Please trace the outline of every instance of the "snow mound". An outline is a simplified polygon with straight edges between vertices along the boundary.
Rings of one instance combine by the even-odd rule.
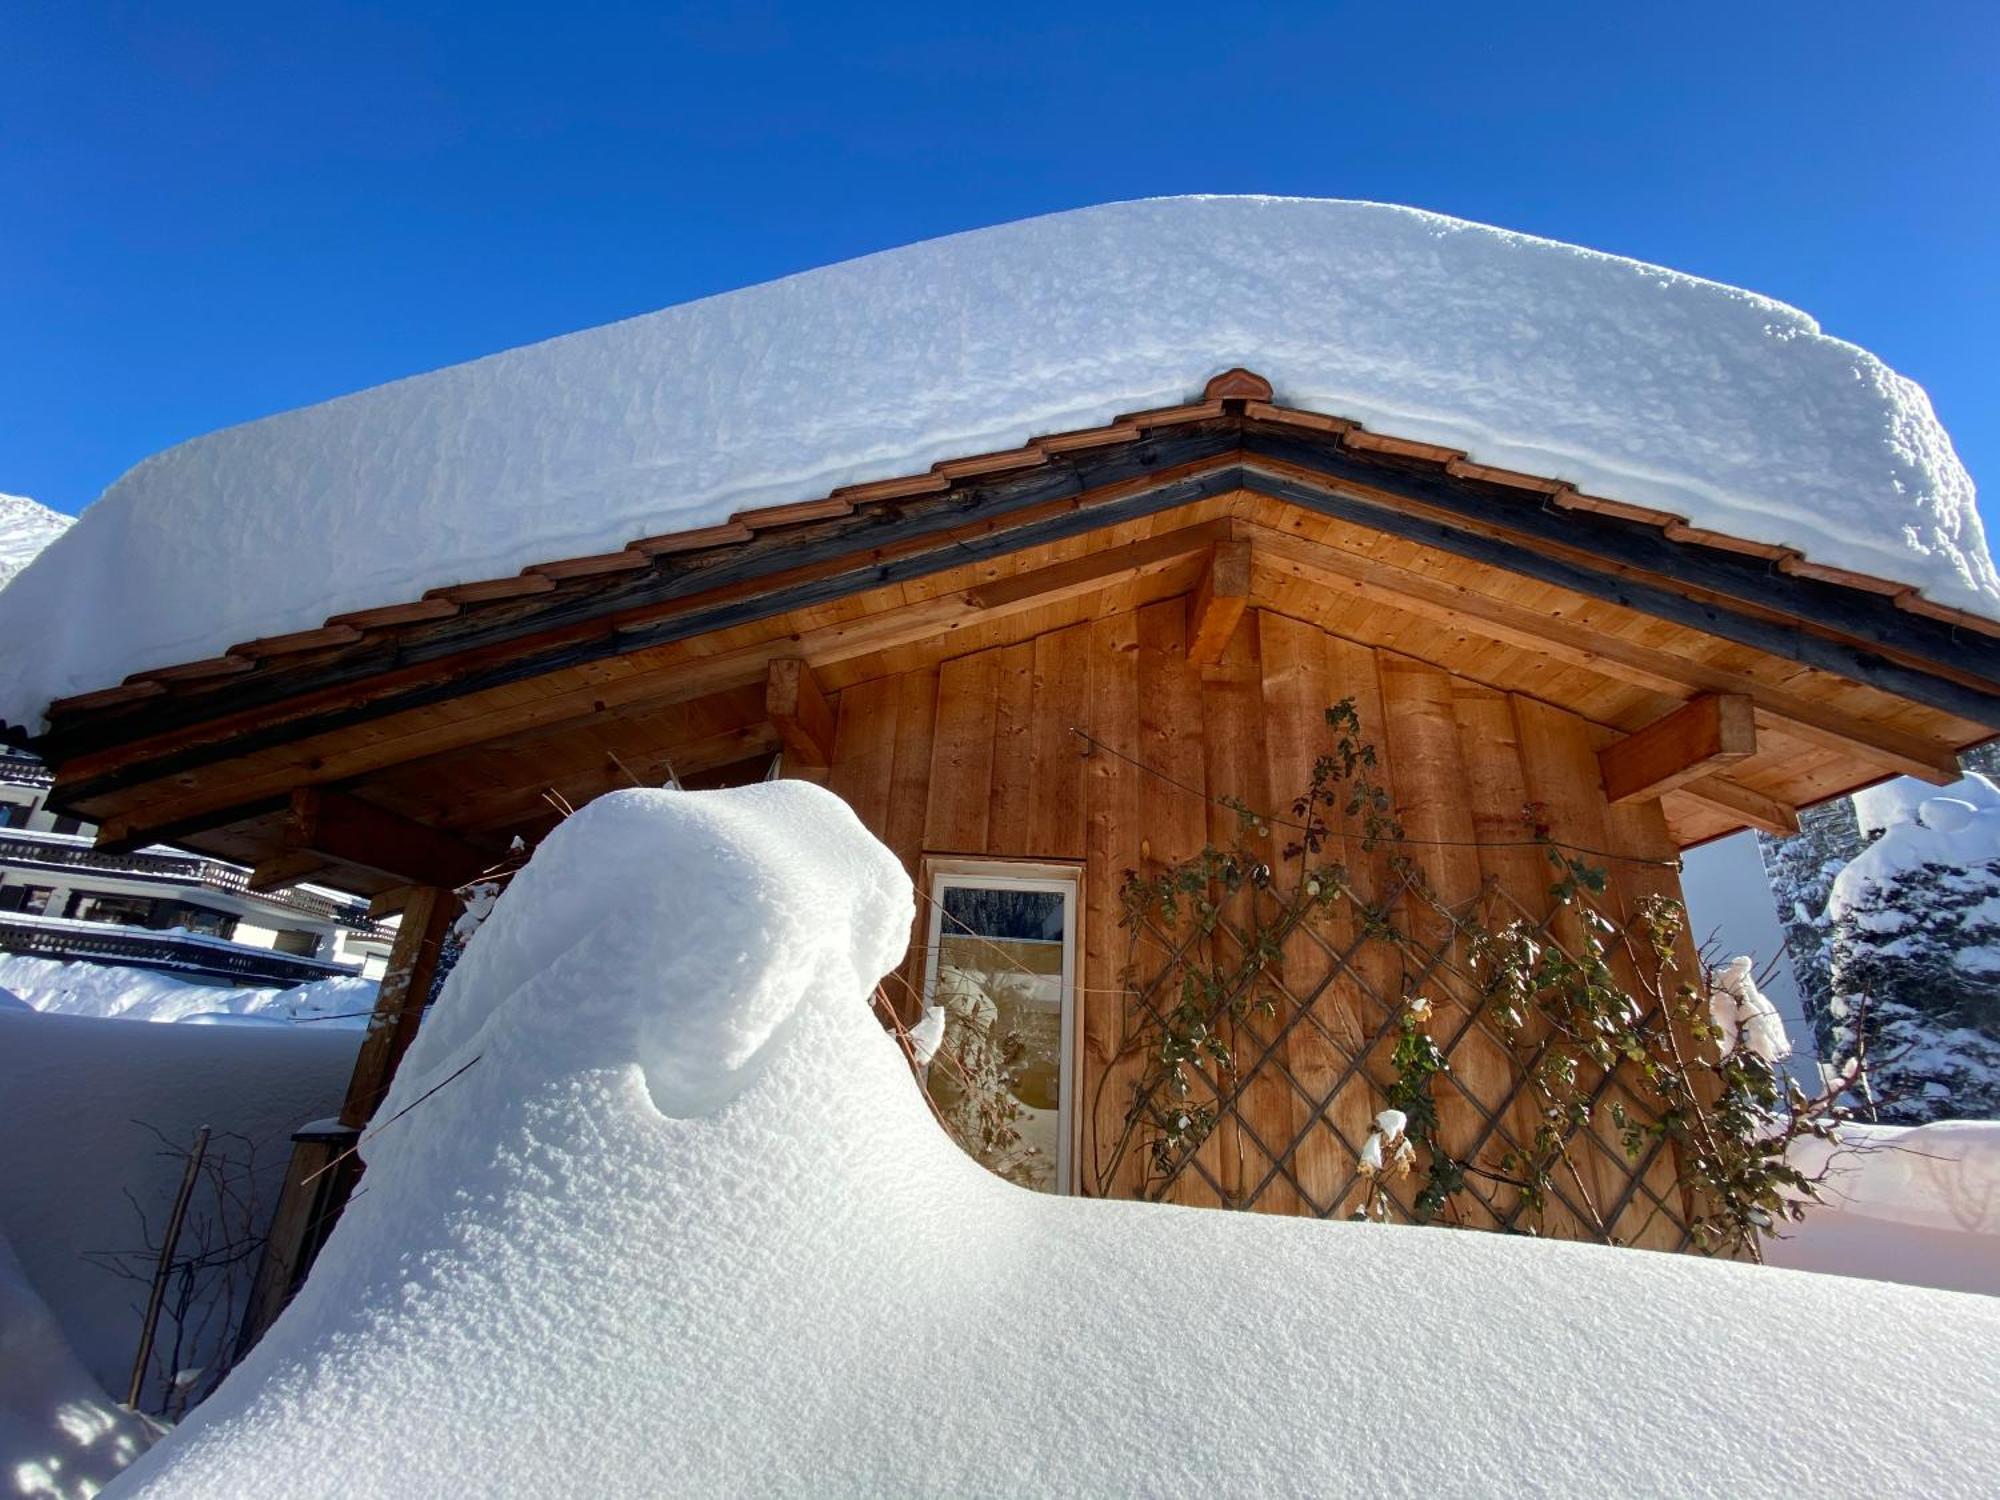
[[[715,793],[617,792],[559,827],[494,906],[415,1044],[367,1150],[368,1174],[302,1293],[243,1367],[122,1482],[154,1495],[693,1494],[1571,1493],[1710,1494],[1817,1491],[1983,1494],[2000,1456],[1990,1394],[2000,1371],[2000,1306],[1983,1299],[1586,1246],[1039,1196],[990,1176],[945,1140],[866,1001],[871,982],[902,954],[913,909],[908,878],[836,797],[806,783],[780,782]],[[1823,1377],[1828,1328],[1867,1384]]]
[[[1414,210],[1350,201],[1183,197],[1101,206],[934,240],[493,356],[190,441],[137,465],[0,602],[0,717],[32,726],[50,698],[114,684],[130,671],[211,655],[250,638],[317,626],[327,616],[723,518],[738,508],[785,502],[1196,396],[1209,376],[1240,362],[1273,379],[1279,398],[1625,500],[1685,514],[1704,527],[1799,548],[1816,560],[1901,579],[1953,604],[2000,614],[2000,591],[1966,474],[1921,389],[1787,305],[1660,268]],[[77,598],[119,599],[118,611],[76,611]]]
[[[73,518],[25,497],[0,493],[0,589],[4,587],[53,541],[73,524]]]
[[[139,1026],[92,1019],[0,1011],[0,1220],[27,1275],[91,1376],[108,1389],[124,1392],[136,1349],[146,1288],[87,1257],[139,1251],[164,1226],[186,1162],[162,1144],[186,1147],[203,1125],[213,1128],[215,1155],[256,1162],[243,1186],[261,1233],[277,1200],[296,1128],[338,1110],[353,1066],[359,1034],[330,1026],[244,1027]],[[230,1308],[211,1310],[223,1289],[198,1284],[189,1322],[219,1335],[223,1312],[239,1307],[255,1264],[246,1260],[235,1271]],[[203,1221],[226,1216],[205,1184],[194,1200],[182,1249],[193,1252]],[[148,1410],[160,1409],[158,1370],[141,1397]],[[164,1317],[158,1363],[172,1346]]]
[[[28,1280],[5,1234],[0,1232],[0,1494],[32,1500],[88,1500],[153,1441],[157,1426],[114,1402],[83,1367],[53,1317]]]

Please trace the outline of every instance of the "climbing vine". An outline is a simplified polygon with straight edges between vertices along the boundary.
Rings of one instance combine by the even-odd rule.
[[[1227,798],[1237,837],[1162,868],[1128,872],[1120,901],[1134,956],[1127,974],[1131,1103],[1099,1169],[1101,1191],[1138,1155],[1148,1196],[1167,1197],[1227,1119],[1248,1132],[1245,1092],[1260,1069],[1283,1068],[1289,1037],[1343,1009],[1351,1032],[1360,994],[1372,994],[1381,1016],[1371,1035],[1350,1034],[1344,1074],[1315,1106],[1350,1158],[1332,1202],[1308,1194],[1279,1140],[1259,1140],[1263,1183],[1287,1175],[1315,1211],[1620,1240],[1641,1238],[1663,1214],[1684,1242],[1711,1253],[1756,1256],[1759,1237],[1800,1216],[1816,1185],[1786,1155],[1799,1135],[1828,1137],[1844,1117],[1839,1079],[1811,1098],[1790,1078],[1742,993],[1713,985],[1687,940],[1680,903],[1647,895],[1614,920],[1605,869],[1554,840],[1533,806],[1523,820],[1552,873],[1542,911],[1521,910],[1489,877],[1476,900],[1447,905],[1427,880],[1420,841],[1406,837],[1351,699],[1326,710],[1330,744],[1283,818]],[[1479,1102],[1453,1062],[1476,1029],[1503,1052],[1513,1073],[1506,1100]],[[1341,1134],[1332,1117],[1354,1118],[1348,1089],[1358,1080],[1374,1111],[1365,1135]],[[1324,977],[1306,995],[1290,961],[1310,940],[1318,943]]]

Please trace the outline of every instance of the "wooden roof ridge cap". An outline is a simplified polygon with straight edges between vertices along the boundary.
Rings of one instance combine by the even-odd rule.
[[[522,570],[524,574],[535,574],[559,580],[600,576],[614,573],[640,571],[653,565],[653,556],[632,544],[615,551],[531,564]]]
[[[350,624],[339,623],[330,619],[318,627],[257,638],[229,647],[226,655],[246,657],[259,660],[267,657],[292,654],[354,643],[362,638],[362,631]]]

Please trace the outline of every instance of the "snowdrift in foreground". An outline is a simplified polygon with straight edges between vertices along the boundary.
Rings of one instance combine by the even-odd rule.
[[[29,1282],[4,1233],[0,1231],[0,1495],[36,1500],[87,1500],[145,1449],[158,1433],[154,1424],[115,1404],[80,1363],[55,1320]]]
[[[24,955],[0,954],[0,986],[13,993],[26,1007],[48,1014],[162,1022],[245,1020],[312,1023],[318,1029],[333,1027],[364,1029],[377,997],[377,981],[342,975],[287,988],[254,987],[234,988],[207,985],[155,971],[125,966],[67,962]]]
[[[1476,460],[1571,480],[1587,491],[1685,514],[1702,526],[1803,549],[1813,559],[1914,583],[1948,603],[2000,614],[2000,590],[1965,473],[1921,389],[1790,306],[1656,267],[1409,209],[1342,201],[1183,197],[1089,208],[922,243],[505,353],[200,438],[146,460],[119,481],[0,600],[0,718],[33,725],[51,697],[113,685],[130,671],[207,656],[251,638],[318,626],[328,614],[410,600],[429,587],[513,573],[529,563],[614,550],[636,537],[717,522],[739,508],[786,502],[1197,396],[1208,377],[1241,362],[1272,378],[1280,400],[1357,419],[1380,431],[1466,448]],[[75,611],[77,598],[118,599],[117,611]]]
[[[940,1134],[865,998],[906,944],[913,903],[905,874],[833,795],[784,781],[719,793],[621,792],[591,803],[547,840],[474,938],[384,1107],[412,1113],[371,1138],[368,1177],[300,1297],[219,1393],[121,1482],[158,1495],[1382,1493],[1983,1493],[2000,1458],[1991,1394],[2000,1372],[2000,1304],[1977,1298],[1593,1247],[1035,1196],[986,1174]],[[1867,1384],[1825,1377],[1829,1336]]]
[[[258,1234],[275,1206],[295,1128],[338,1110],[360,1040],[356,1031],[319,1026],[247,1027],[139,1026],[101,1020],[0,1010],[0,1228],[10,1237],[25,1273],[86,1369],[107,1389],[124,1392],[138,1340],[145,1286],[116,1276],[85,1256],[144,1250],[141,1214],[155,1235],[165,1225],[185,1164],[160,1139],[185,1147],[203,1124],[213,1128],[215,1154],[243,1162],[254,1150],[255,1170],[238,1180],[255,1204]],[[203,1287],[189,1310],[190,1322],[219,1332],[219,1276]],[[202,1223],[219,1217],[214,1196],[206,1184],[194,1200],[184,1250],[198,1242]],[[240,1302],[254,1265],[241,1265],[232,1294]],[[157,1410],[161,1392],[157,1378],[143,1392],[144,1405]],[[207,1364],[207,1349],[189,1362]]]

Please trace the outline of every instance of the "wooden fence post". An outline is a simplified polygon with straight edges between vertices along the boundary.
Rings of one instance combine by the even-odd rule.
[[[443,944],[461,908],[454,890],[426,885],[411,891],[338,1119],[307,1126],[294,1136],[294,1149],[246,1311],[237,1353],[246,1352],[278,1316],[302,1282],[362,1172],[359,1157],[349,1154],[387,1092],[400,1061],[415,1036],[435,978]]]

